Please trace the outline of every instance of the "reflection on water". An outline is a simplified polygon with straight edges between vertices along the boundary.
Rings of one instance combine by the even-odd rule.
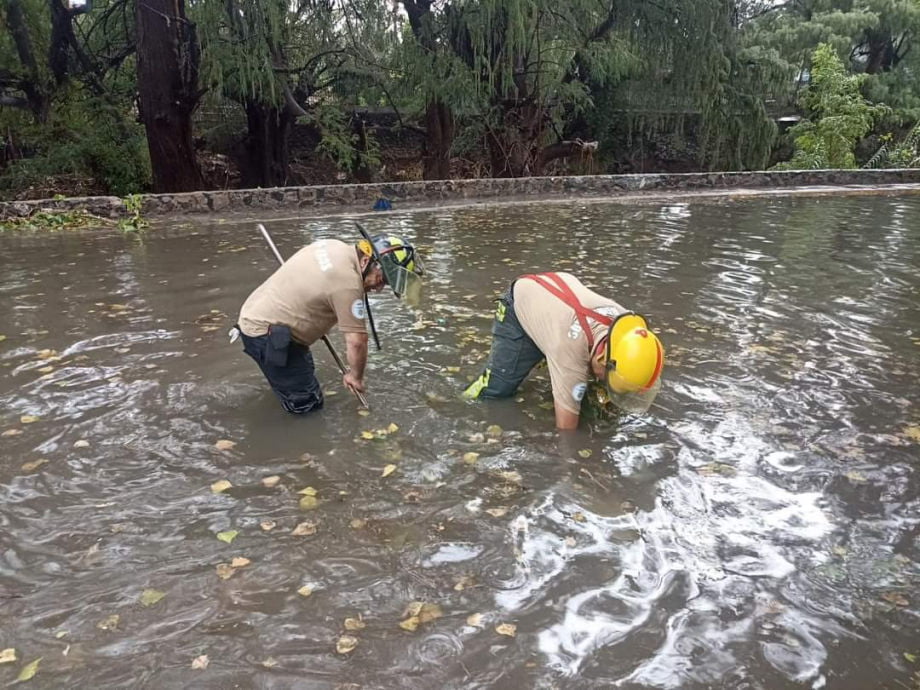
[[[631,206],[597,202],[459,209],[373,216],[368,229],[406,235],[423,249],[430,274],[421,307],[411,312],[384,294],[373,299],[385,350],[371,355],[369,416],[361,416],[322,348],[315,351],[329,400],[322,414],[299,420],[283,414],[257,372],[225,335],[247,293],[273,269],[273,259],[249,224],[217,222],[142,239],[104,234],[0,237],[0,336],[0,649],[16,648],[17,661],[0,665],[0,681],[12,682],[25,664],[39,657],[38,686],[262,687],[813,688],[910,687],[918,667],[920,481],[917,477],[920,199],[907,196],[769,199]],[[668,349],[665,385],[650,415],[598,422],[566,437],[553,433],[548,379],[538,372],[512,401],[467,404],[456,397],[488,352],[491,300],[520,272],[569,269],[597,290],[647,314]],[[267,222],[284,254],[317,237],[355,235],[345,219]],[[413,601],[437,605],[437,613],[409,625]],[[354,652],[336,653],[336,643],[346,633],[358,639]],[[299,508],[301,497],[315,493],[316,505]],[[166,595],[150,605],[149,589]]]

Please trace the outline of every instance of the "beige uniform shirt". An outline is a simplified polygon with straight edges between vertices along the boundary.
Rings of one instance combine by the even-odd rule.
[[[593,375],[590,369],[590,354],[588,340],[573,308],[532,279],[522,278],[515,281],[513,294],[515,312],[524,330],[546,357],[551,380],[554,400],[560,407],[579,415],[581,402],[586,391],[589,378]],[[569,273],[557,272],[574,293],[583,306],[613,318],[626,310],[617,303],[590,290]],[[593,320],[589,315],[588,322],[593,334],[594,346],[606,335],[609,327]]]
[[[301,249],[291,257],[250,295],[242,306],[238,323],[243,333],[251,337],[266,335],[271,324],[282,324],[290,327],[294,340],[308,347],[328,332],[337,323],[342,332],[366,333],[363,281],[355,247],[337,240],[328,239],[317,241]]]

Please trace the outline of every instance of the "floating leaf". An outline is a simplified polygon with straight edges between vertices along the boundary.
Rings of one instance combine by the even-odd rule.
[[[389,434],[396,433],[399,429],[398,425],[394,423],[390,423],[385,431]]]
[[[279,665],[279,662],[273,657],[269,657],[264,660],[261,663],[262,666],[269,669],[273,668]]]
[[[225,439],[219,439],[214,445],[215,448],[222,451],[227,450],[234,448],[237,444],[233,441]]]
[[[211,491],[216,494],[225,491],[233,486],[231,482],[225,479],[221,479],[211,484]]]
[[[366,524],[366,520],[359,518],[354,518],[349,523],[351,528],[356,529],[362,529]]]
[[[301,510],[312,510],[318,508],[318,500],[315,496],[307,495],[301,498],[299,502],[299,506]]]
[[[498,634],[508,636],[512,638],[516,636],[516,625],[509,623],[502,623],[495,627],[495,630]]]
[[[6,340],[7,338],[7,336],[5,335],[0,335],[0,342],[2,342]]]
[[[263,477],[261,480],[262,485],[268,488],[272,488],[276,486],[281,480],[280,476],[273,475],[271,476]]]
[[[454,591],[462,591],[466,588],[475,585],[475,579],[470,576],[462,576],[454,586]]]
[[[298,492],[298,494],[309,496],[316,496],[318,492],[314,487],[308,486]]]
[[[40,373],[45,374],[51,373],[53,370],[54,372],[54,367],[49,365],[49,366],[42,367],[36,370]]]
[[[120,618],[119,614],[112,614],[101,621],[97,624],[97,628],[104,630],[113,630],[117,628]]]
[[[217,533],[217,539],[226,543],[230,545],[238,535],[240,531],[234,530],[228,530]]]
[[[364,629],[366,626],[360,615],[356,618],[346,618],[344,622],[344,626],[346,630],[350,631],[354,631]]]
[[[232,568],[236,569],[245,567],[251,564],[251,560],[245,557],[234,557],[230,564]]]
[[[0,650],[0,664],[15,662],[17,659],[16,654],[16,650],[13,648],[9,648]]]
[[[467,617],[466,622],[469,625],[475,627],[482,627],[482,622],[483,616],[479,613],[475,613]]]
[[[917,662],[918,658],[919,657],[915,654],[904,652],[903,655],[906,660],[913,664]]]
[[[349,635],[343,635],[338,640],[336,644],[336,651],[340,654],[347,654],[353,651],[356,647],[358,643],[358,639],[356,637]]]
[[[157,603],[165,597],[167,593],[154,589],[146,589],[141,593],[140,602],[143,606],[148,607]]]
[[[305,597],[309,597],[313,592],[313,588],[309,585],[304,585],[297,589],[297,593],[301,596]]]
[[[907,437],[919,442],[920,442],[920,426],[912,425],[904,428],[904,433]]]
[[[896,592],[886,592],[881,595],[882,599],[898,606],[905,607],[909,605],[909,601],[902,593]]]
[[[590,449],[582,449],[578,451],[578,455],[583,458],[587,458],[591,456],[592,454],[592,450]]]
[[[459,373],[461,369],[459,366],[446,366],[445,369],[448,373]]]
[[[497,507],[491,508],[486,510],[485,512],[491,515],[496,518],[504,516],[508,511],[508,507]]]
[[[74,442],[73,447],[76,448],[86,448],[90,446],[90,442],[84,439],[81,439]]]
[[[488,426],[486,430],[486,434],[493,438],[497,438],[501,436],[504,430],[498,425],[492,425]]]
[[[580,523],[585,522],[586,522],[586,518],[584,514],[581,512],[577,512],[572,515],[573,520]]]
[[[370,411],[366,409],[359,409],[358,412],[359,416],[366,417],[370,415]]]
[[[1,436],[6,437],[10,437],[20,435],[23,433],[22,430],[16,428],[12,428],[2,432]]]
[[[867,480],[866,476],[860,472],[856,471],[852,471],[845,474],[847,479],[854,483],[865,483]]]
[[[48,460],[43,458],[37,460],[24,463],[21,467],[22,470],[26,472],[31,472],[37,469],[48,462]]]
[[[31,415],[22,415],[20,418],[20,423],[25,424],[29,424],[37,422],[41,419],[37,416]]]
[[[209,664],[209,659],[207,655],[201,655],[192,660],[191,668],[195,670],[206,670]]]
[[[38,669],[39,663],[43,657],[39,657],[22,668],[17,678],[17,681],[24,682],[33,678],[36,674]]]
[[[274,520],[266,519],[260,522],[260,526],[263,531],[270,531],[278,525]]]
[[[404,620],[399,623],[399,627],[407,631],[412,632],[416,631],[418,627],[419,623],[419,618],[416,616],[412,616]]]
[[[362,431],[360,435],[362,439],[369,440],[371,440],[375,438],[375,436],[373,432],[369,431]]]
[[[231,578],[235,574],[235,570],[231,564],[225,563],[221,563],[216,566],[216,571],[219,578],[225,580]]]
[[[463,454],[462,459],[464,463],[472,465],[477,462],[480,455],[479,453],[471,451]]]
[[[298,524],[292,531],[292,535],[297,536],[310,536],[316,534],[317,530],[316,524],[312,522],[306,521]]]
[[[393,473],[398,467],[394,464],[389,464],[384,467],[381,476],[386,477]]]

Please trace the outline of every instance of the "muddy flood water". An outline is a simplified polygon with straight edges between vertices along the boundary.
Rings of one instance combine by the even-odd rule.
[[[274,269],[274,260],[251,221],[199,219],[137,237],[114,231],[0,236],[0,659],[0,684],[35,673],[24,687],[253,688],[919,688],[920,676],[920,195],[645,203],[576,202],[445,209],[363,216],[370,231],[397,232],[417,242],[427,263],[426,293],[415,312],[385,293],[372,298],[384,350],[371,353],[368,377],[371,414],[362,416],[322,345],[313,348],[328,400],[323,412],[303,419],[284,414],[253,363],[226,336],[246,295]],[[481,369],[488,347],[493,297],[521,272],[568,269],[598,291],[646,314],[668,351],[662,391],[648,415],[594,420],[568,436],[555,433],[546,371],[530,378],[513,400],[467,403],[457,393]],[[358,238],[347,217],[266,222],[284,256],[317,237]]]

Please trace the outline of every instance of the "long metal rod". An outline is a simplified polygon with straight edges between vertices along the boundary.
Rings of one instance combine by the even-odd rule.
[[[347,371],[345,364],[334,348],[327,336],[323,335],[322,339],[336,363],[341,373],[345,375]],[[258,227],[263,236],[280,264],[284,264],[284,260],[264,225],[260,223]],[[365,409],[369,409],[369,405],[365,396],[359,391],[351,389],[359,401]]]

